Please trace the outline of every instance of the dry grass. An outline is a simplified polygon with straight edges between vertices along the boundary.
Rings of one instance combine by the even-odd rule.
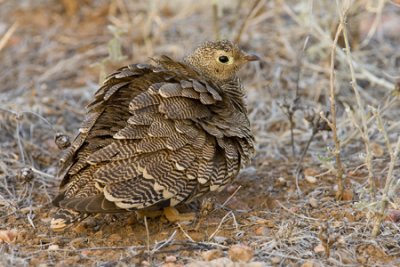
[[[277,266],[299,266],[311,261],[317,266],[356,266],[361,265],[400,266],[400,213],[398,148],[400,107],[398,96],[400,57],[398,36],[400,21],[398,1],[373,0],[345,1],[257,1],[165,1],[85,0],[76,5],[71,1],[0,1],[0,232],[0,265],[96,265],[105,266],[142,264],[161,265],[167,255],[177,256],[174,267],[187,262],[200,265],[201,251],[219,248],[225,257],[232,244],[245,243],[254,250],[254,261]],[[198,225],[171,225],[151,219],[142,222],[127,214],[90,218],[67,233],[52,233],[47,227],[54,210],[49,203],[57,191],[59,180],[55,177],[59,151],[54,142],[55,133],[61,132],[73,137],[84,115],[84,107],[106,73],[124,64],[149,61],[150,56],[166,54],[178,59],[201,42],[215,36],[238,40],[243,47],[260,55],[263,60],[246,68],[240,73],[248,92],[249,114],[257,141],[257,154],[252,163],[226,191],[216,197],[216,208]],[[331,132],[318,131],[314,134],[308,115],[328,111],[331,72],[330,55],[338,24],[344,27],[347,38],[338,37],[334,63],[334,76],[337,137],[341,144],[340,151],[335,151]],[[336,186],[334,154],[338,152],[343,165],[344,190],[343,201],[335,201]],[[300,153],[307,146],[308,150],[297,169]],[[292,114],[290,119],[282,108],[287,102]],[[374,226],[377,237],[371,237]],[[376,197],[371,191],[376,187]]]

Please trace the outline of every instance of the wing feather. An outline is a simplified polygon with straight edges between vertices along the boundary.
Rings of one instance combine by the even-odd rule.
[[[96,92],[94,101],[88,105],[88,115],[80,129],[80,133],[63,159],[63,174],[62,193],[56,199],[60,206],[84,212],[112,212],[124,209],[141,209],[171,205],[190,200],[209,191],[218,190],[234,177],[239,170],[242,154],[248,157],[253,147],[247,139],[251,134],[235,129],[229,129],[236,123],[234,119],[242,120],[241,116],[233,117],[232,112],[224,109],[233,105],[224,102],[224,95],[218,86],[198,78],[196,72],[183,63],[172,62],[167,56],[158,61],[160,67],[143,64],[130,65],[117,71],[108,77],[101,88]],[[240,133],[243,138],[235,141],[224,133],[234,135]],[[212,119],[222,117],[228,119]]]

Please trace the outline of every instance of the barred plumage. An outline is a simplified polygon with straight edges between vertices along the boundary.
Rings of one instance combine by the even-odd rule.
[[[198,48],[182,62],[177,62],[166,56],[154,59],[156,66],[145,64],[133,64],[122,68],[110,75],[95,95],[94,99],[88,106],[88,112],[76,138],[60,161],[61,165],[59,175],[62,179],[59,195],[52,202],[60,208],[52,221],[51,227],[56,230],[64,228],[70,224],[81,220],[92,213],[120,212],[126,210],[153,210],[188,202],[210,191],[220,190],[235,177],[244,163],[249,160],[254,149],[252,136],[244,102],[244,94],[236,74],[239,68],[249,61],[257,60],[257,57],[247,54],[228,41],[207,42]],[[221,56],[229,57],[228,63],[224,60],[218,61]]]

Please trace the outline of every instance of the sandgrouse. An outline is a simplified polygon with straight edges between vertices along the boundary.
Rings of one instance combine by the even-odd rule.
[[[180,203],[187,203],[208,192],[220,190],[237,175],[241,167],[251,156],[254,150],[254,140],[247,115],[243,89],[237,75],[238,69],[250,61],[258,60],[257,56],[245,53],[236,45],[228,41],[205,42],[180,62],[165,56],[153,60],[155,64],[135,64],[124,67],[111,74],[95,94],[94,99],[87,107],[87,114],[77,136],[60,161],[61,165],[59,175],[62,179],[59,195],[52,201],[59,209],[50,223],[52,229],[59,230],[81,220],[94,213],[110,213],[130,210],[135,211],[145,211],[170,209]]]

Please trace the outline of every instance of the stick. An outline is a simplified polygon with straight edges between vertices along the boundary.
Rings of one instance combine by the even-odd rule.
[[[380,226],[385,216],[385,214],[389,201],[389,189],[392,187],[394,179],[393,174],[394,167],[396,163],[400,148],[400,135],[398,138],[395,149],[393,150],[386,130],[383,124],[382,119],[378,111],[374,108],[373,112],[377,120],[379,129],[383,134],[386,146],[390,154],[390,158],[389,169],[387,175],[383,194],[381,199],[379,203],[379,210],[375,214],[376,219],[373,228],[372,232],[372,236],[375,237],[379,234]]]
[[[334,71],[335,61],[335,56],[336,48],[339,36],[343,29],[343,25],[341,22],[338,26],[333,43],[331,47],[330,68],[330,85],[329,89],[330,109],[331,117],[332,117],[331,121],[328,121],[327,118],[320,116],[325,120],[332,131],[332,136],[334,141],[335,147],[334,153],[336,165],[336,179],[338,187],[338,190],[336,194],[336,199],[341,201],[344,189],[343,182],[343,167],[340,155],[340,141],[337,134],[336,104],[335,95],[335,75]]]
[[[340,23],[343,29],[343,36],[345,44],[346,55],[346,59],[350,70],[351,78],[351,85],[355,95],[358,108],[358,114],[361,119],[362,129],[361,134],[364,141],[366,153],[366,159],[365,159],[368,171],[368,179],[372,196],[375,198],[376,196],[376,192],[375,181],[373,173],[372,162],[372,154],[368,132],[367,120],[366,118],[365,111],[358,89],[357,81],[355,77],[355,73],[352,61],[351,51],[348,39],[348,35],[347,31],[346,22],[347,17],[346,14],[349,8],[349,5],[347,5],[344,11],[340,13]],[[338,3],[338,0],[335,1]]]
[[[18,27],[18,23],[16,21],[7,31],[0,40],[0,51],[4,48],[11,37]]]

